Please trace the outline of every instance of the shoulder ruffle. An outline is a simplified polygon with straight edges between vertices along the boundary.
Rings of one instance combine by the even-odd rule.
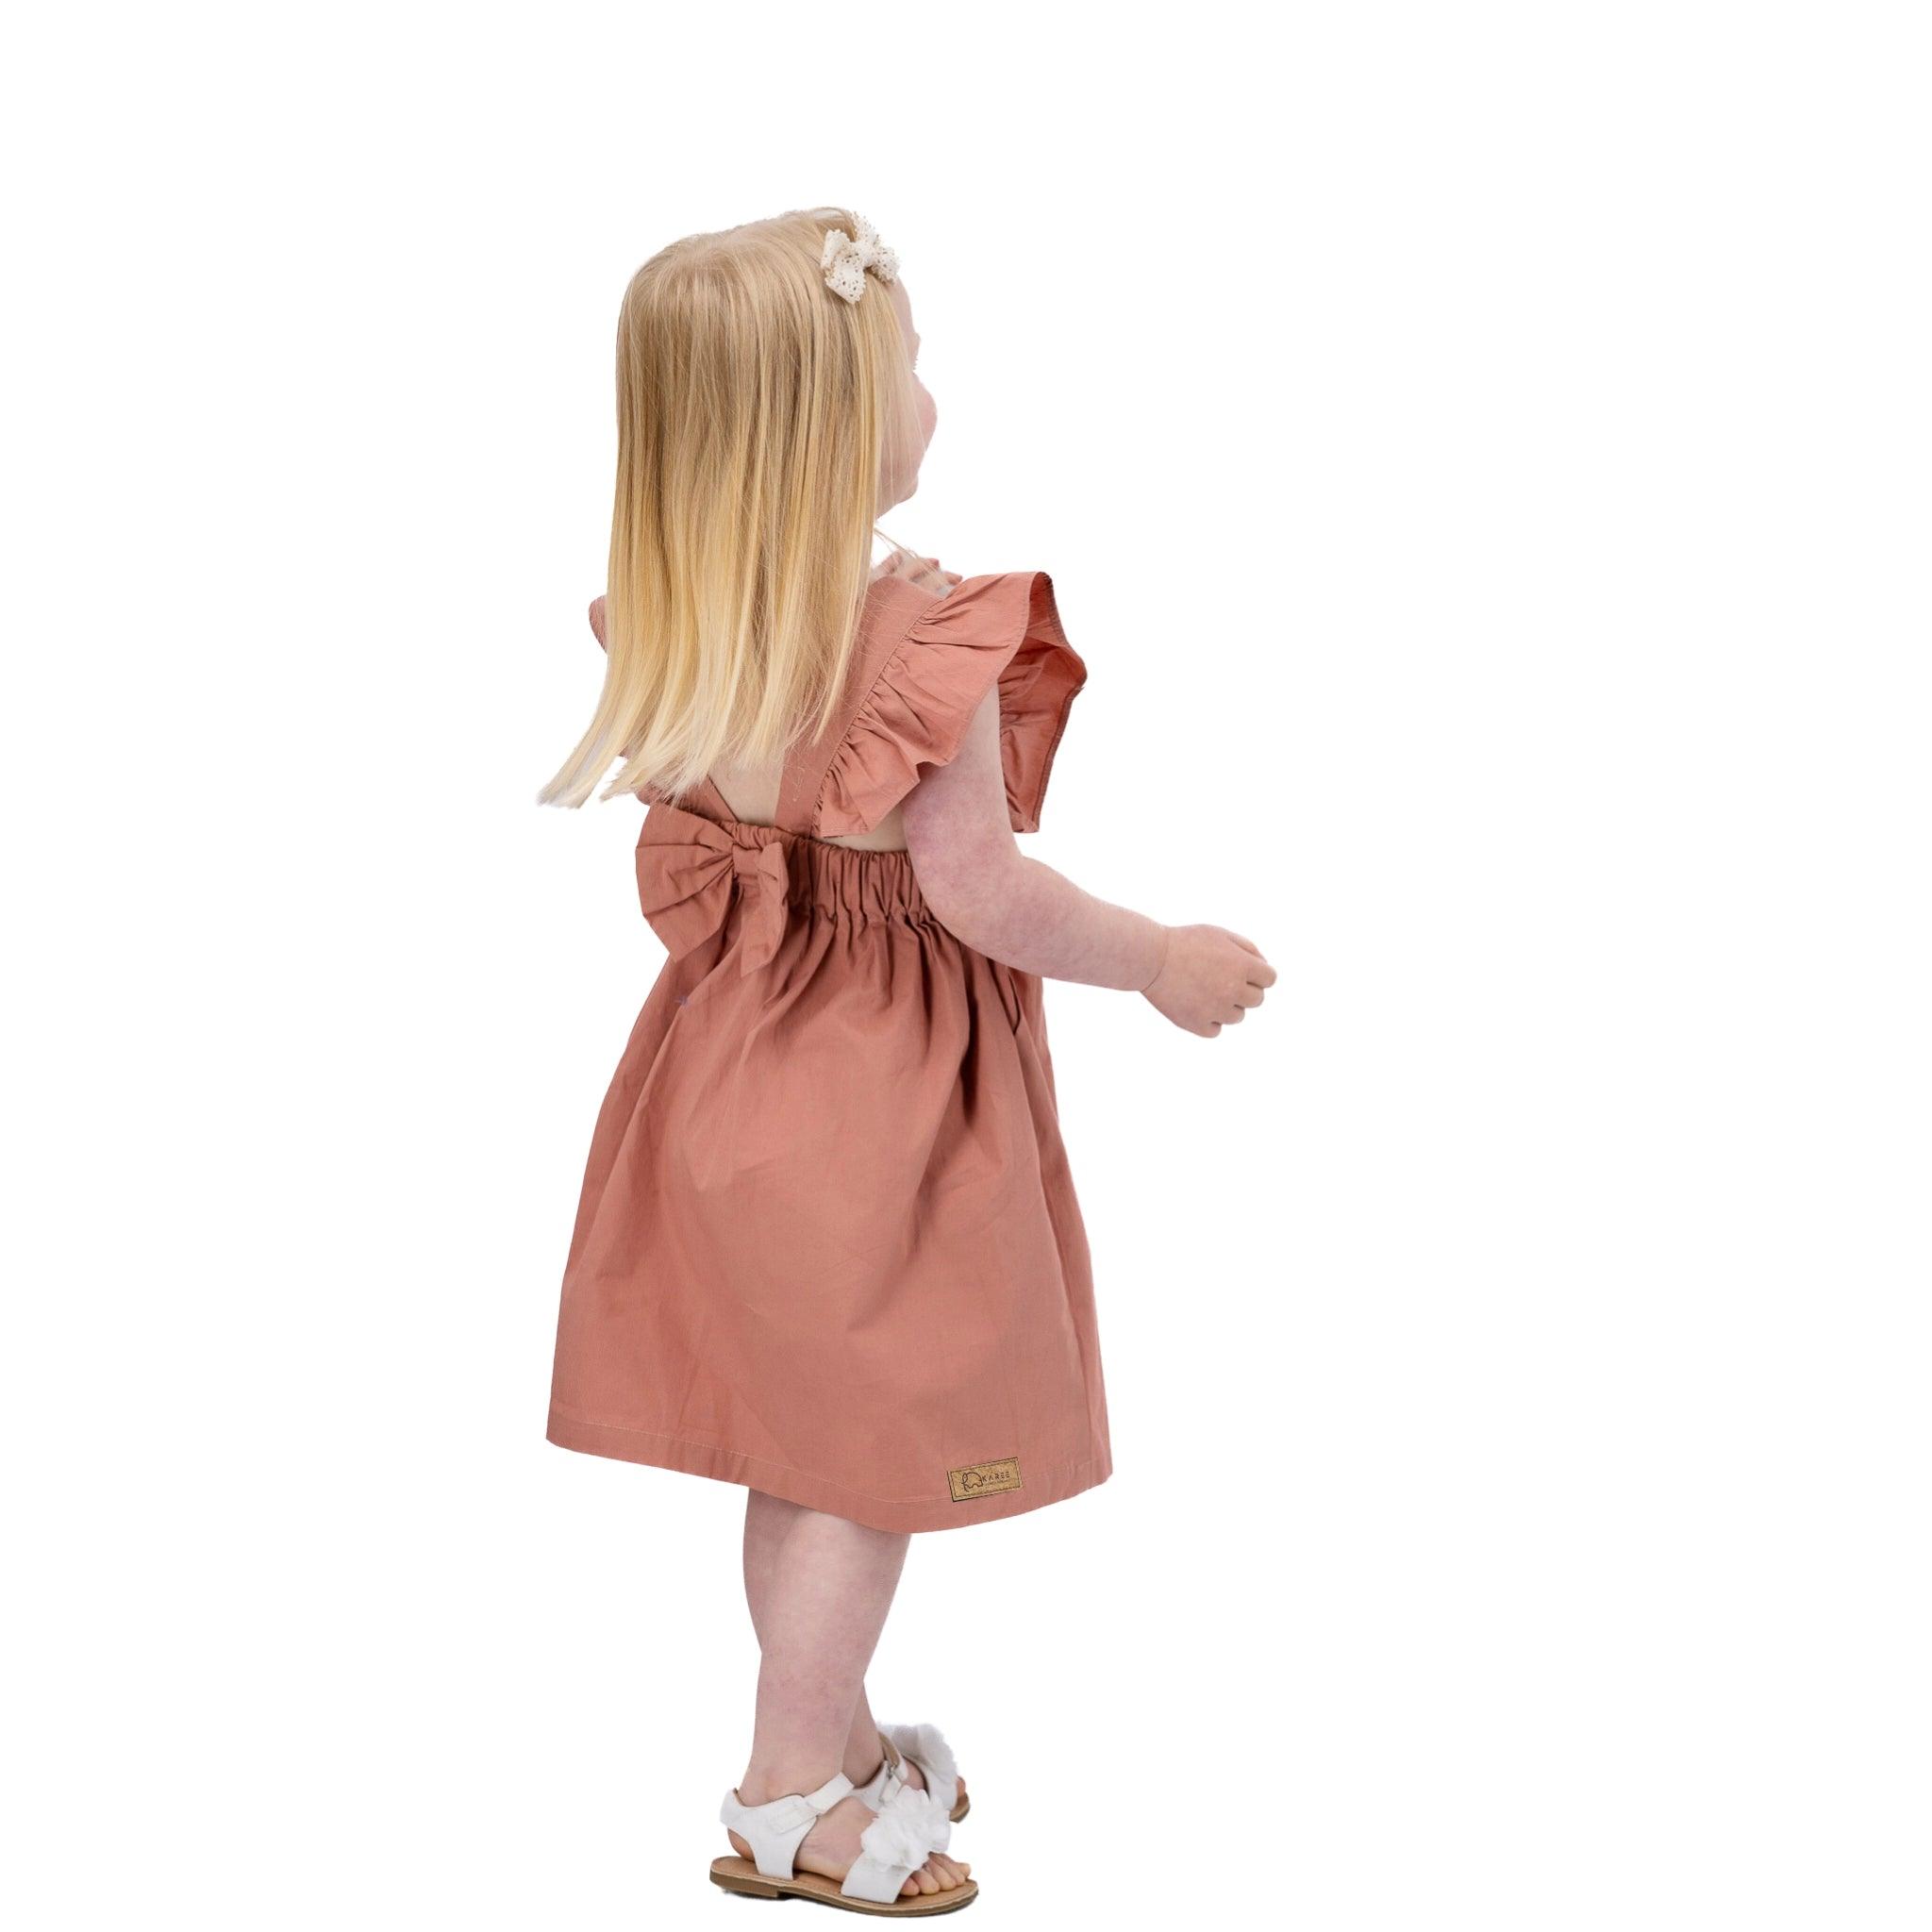
[[[918,782],[922,767],[946,764],[956,756],[974,713],[989,691],[998,686],[1003,765],[1010,823],[1018,833],[1037,830],[1050,770],[1073,700],[1086,681],[1086,665],[1065,640],[1049,576],[1041,571],[971,576],[921,611],[885,661],[824,776],[813,828],[824,837],[869,832]]]

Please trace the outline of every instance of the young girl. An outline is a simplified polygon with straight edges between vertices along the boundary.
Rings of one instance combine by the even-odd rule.
[[[863,1682],[913,1532],[979,1524],[1061,1501],[1108,1478],[1111,1464],[1087,1245],[1058,1123],[1041,990],[1043,975],[1138,992],[1177,1026],[1211,1038],[1258,1006],[1275,974],[1251,941],[1213,925],[1171,926],[1093,897],[1018,850],[1012,834],[1037,828],[1054,755],[1086,668],[1064,638],[1049,577],[1034,570],[961,577],[903,554],[872,570],[875,518],[912,493],[937,412],[915,370],[920,341],[894,255],[856,214],[826,208],[678,241],[637,271],[618,330],[618,469],[608,591],[591,609],[608,661],[594,719],[542,798],[580,806],[617,762],[607,791],[649,800],[635,857],[642,910],[671,956],[645,1003],[598,1118],[563,1280],[548,1438],[561,1446],[744,1485],[743,1581],[761,1656],[750,1760],[722,1807],[733,1852],[710,1869],[726,1890],[902,1915],[958,1909],[977,1894],[948,1837],[968,1801],[946,1740],[931,1725],[878,1726]]]

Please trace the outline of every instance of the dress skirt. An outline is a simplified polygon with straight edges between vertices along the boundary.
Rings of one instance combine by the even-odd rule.
[[[929,914],[905,853],[855,850],[769,826],[722,821],[660,802],[652,806],[638,850],[644,910],[673,951],[639,1018],[598,1117],[564,1275],[548,1436],[564,1447],[734,1482],[887,1531],[933,1531],[1014,1514],[1070,1497],[1108,1477],[1110,1457],[1088,1246],[1058,1121],[1040,981],[964,946]]]

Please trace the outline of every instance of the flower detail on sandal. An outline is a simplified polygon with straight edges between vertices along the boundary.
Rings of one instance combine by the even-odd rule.
[[[908,1878],[936,1853],[946,1851],[952,1827],[946,1815],[925,1791],[903,1786],[895,1790],[860,1837],[861,1855],[847,1874],[841,1891],[854,1898],[882,1902],[897,1899]]]
[[[855,1794],[873,1810],[877,1810],[897,1788],[909,1783],[904,1769],[908,1763],[918,1771],[927,1790],[954,1824],[959,1823],[970,1809],[970,1801],[959,1792],[958,1764],[952,1749],[937,1726],[925,1724],[888,1724],[878,1726],[882,1756],[879,1769]]]
[[[953,1752],[938,1726],[923,1723],[912,1724],[889,1724],[881,1726],[882,1734],[901,1757],[916,1765],[924,1780],[924,1788],[941,1810],[952,1816],[958,1792],[958,1765]]]
[[[832,228],[825,234],[821,261],[826,286],[848,302],[856,305],[863,294],[865,271],[870,270],[880,281],[890,283],[896,278],[898,267],[896,253],[879,241],[876,230],[869,221],[854,212],[857,237],[848,236],[841,228]]]

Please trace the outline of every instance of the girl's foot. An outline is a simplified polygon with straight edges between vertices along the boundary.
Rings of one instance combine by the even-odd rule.
[[[841,1882],[860,1855],[860,1836],[876,1815],[853,1796],[838,1802],[819,1819],[797,1848],[793,1869]],[[901,1896],[929,1895],[958,1889],[970,1872],[970,1865],[936,1853],[905,1881]],[[726,1832],[735,1853],[743,1859],[753,1857],[751,1846],[734,1832]],[[740,1790],[741,1802],[760,1804],[780,1793],[754,1794]]]

